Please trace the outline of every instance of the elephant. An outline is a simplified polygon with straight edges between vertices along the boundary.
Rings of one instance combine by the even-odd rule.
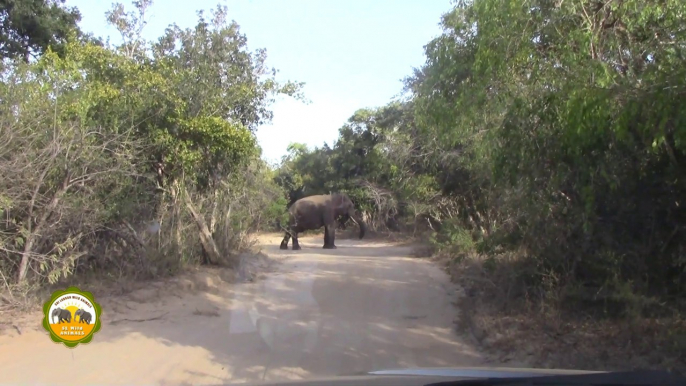
[[[359,239],[363,239],[366,231],[366,225],[356,213],[352,202],[346,194],[340,193],[336,193],[328,195],[315,195],[302,198],[293,203],[289,209],[289,224],[279,248],[283,250],[288,249],[289,238],[293,238],[292,250],[300,250],[297,234],[309,230],[319,229],[325,226],[324,244],[323,249],[337,249],[334,242],[337,220],[342,216],[352,218],[355,223],[359,225],[360,229]]]
[[[58,323],[62,323],[64,321],[68,322],[66,323],[71,323],[71,320],[72,316],[70,311],[65,309],[59,308],[59,307],[54,309],[51,315],[54,322],[54,318],[57,317],[58,319]]]
[[[90,324],[92,316],[90,313],[82,309],[78,309],[75,313],[75,317],[80,316],[79,322],[81,323],[85,322],[86,324]]]
[[[348,214],[345,214],[339,218],[338,221],[338,228],[336,229],[346,230],[347,228],[346,222],[351,218],[350,217]]]

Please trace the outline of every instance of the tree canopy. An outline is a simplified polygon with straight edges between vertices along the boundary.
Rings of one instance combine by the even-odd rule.
[[[378,229],[396,224],[434,228],[437,246],[453,254],[480,253],[504,264],[513,252],[526,255],[520,279],[543,287],[552,275],[569,291],[568,305],[602,291],[601,302],[620,293],[630,305],[625,311],[640,308],[656,299],[682,299],[686,288],[685,234],[686,160],[685,90],[686,3],[679,1],[528,1],[476,0],[458,2],[441,20],[444,32],[425,46],[426,62],[405,80],[406,98],[376,109],[356,111],[342,128],[334,146],[294,152],[283,161],[277,182],[292,194],[348,190]]]
[[[78,31],[77,23],[82,19],[80,13],[76,7],[68,8],[64,7],[65,0],[0,0],[0,55],[4,58],[21,58],[27,62],[32,55],[36,56],[44,53],[50,46],[54,50],[58,50],[67,40],[72,31]]]
[[[171,25],[153,42],[141,38],[151,0],[132,1],[133,9],[115,3],[104,18],[121,33],[121,45],[106,44],[78,30],[79,12],[60,1],[0,0],[0,54],[3,58],[0,104],[0,269],[5,288],[26,290],[65,280],[82,273],[141,278],[171,274],[188,264],[239,265],[238,252],[249,246],[249,235],[264,229],[279,230],[289,204],[304,196],[334,192],[348,192],[371,229],[424,235],[436,253],[448,256],[452,266],[467,262],[478,263],[485,280],[513,298],[542,303],[555,301],[559,308],[593,310],[615,316],[680,314],[686,297],[686,23],[686,2],[681,0],[457,1],[441,18],[442,33],[424,46],[425,63],[411,72],[401,85],[403,96],[384,105],[351,111],[335,142],[312,148],[294,142],[276,169],[264,163],[254,132],[272,119],[271,105],[279,95],[302,99],[303,82],[278,80],[264,49],[248,50],[248,38],[223,6],[198,14],[193,28]]]
[[[279,83],[266,63],[266,50],[249,51],[238,24],[226,18],[226,7],[216,7],[208,22],[201,12],[195,27],[184,30],[172,25],[155,43],[142,39],[140,32],[146,23],[145,14],[153,1],[135,1],[133,12],[127,12],[122,4],[114,4],[106,19],[120,31],[124,40],[118,46],[104,45],[62,25],[49,24],[59,20],[78,20],[78,11],[59,8],[56,3],[10,2],[11,26],[29,35],[19,45],[2,47],[24,54],[20,49],[39,49],[37,60],[27,63],[22,56],[8,61],[3,74],[0,136],[4,144],[0,152],[2,219],[0,270],[13,273],[17,284],[55,282],[80,270],[106,270],[114,264],[131,273],[153,275],[168,272],[190,261],[208,261],[215,264],[234,264],[230,257],[246,243],[246,233],[271,224],[285,209],[279,188],[271,181],[272,173],[261,159],[254,132],[257,126],[271,119],[270,106],[277,94],[301,98],[302,82]],[[32,14],[43,30],[42,40],[19,19],[40,5],[45,12]],[[146,229],[157,229],[161,240],[154,247]],[[282,203],[281,213],[273,203]],[[39,19],[48,14],[55,20]]]

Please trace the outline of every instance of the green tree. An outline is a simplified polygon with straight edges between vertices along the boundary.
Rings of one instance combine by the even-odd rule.
[[[131,15],[116,5],[108,17],[126,36],[120,47],[108,47],[72,34],[57,52],[50,47],[35,63],[9,62],[0,91],[0,98],[5,102],[0,109],[0,136],[7,145],[3,147],[0,168],[5,185],[0,193],[3,215],[0,224],[0,270],[13,273],[20,284],[52,282],[93,266],[105,271],[116,266],[123,274],[152,275],[167,273],[189,262],[235,263],[233,253],[247,246],[248,235],[282,215],[273,204],[283,195],[266,164],[258,158],[260,153],[253,130],[270,117],[269,104],[275,93],[299,96],[299,83],[278,84],[265,73],[265,54],[247,52],[245,36],[238,34],[235,22],[228,26],[217,21],[210,28],[201,17],[197,28],[179,32],[188,44],[163,52],[131,31],[139,31],[151,1],[133,2],[136,9]],[[155,244],[150,240],[149,232],[161,233]],[[203,46],[202,39],[214,39],[213,46]],[[203,64],[203,72],[194,67]]]
[[[357,111],[341,129],[335,145],[291,155],[283,165],[300,177],[301,190],[312,194],[346,190],[377,224],[389,215],[436,229],[441,242],[458,245],[453,251],[468,249],[496,258],[508,251],[526,251],[525,272],[519,279],[540,289],[551,275],[584,293],[590,288],[625,294],[628,287],[638,296],[624,296],[629,311],[654,295],[684,294],[686,264],[682,257],[684,212],[686,149],[684,91],[686,23],[680,16],[686,12],[686,4],[679,1],[588,1],[576,2],[479,0],[458,2],[441,20],[444,32],[425,46],[426,63],[406,80],[407,101]]]
[[[269,122],[273,116],[269,107],[278,93],[302,99],[300,91],[304,83],[293,82],[280,83],[275,80],[276,70],[266,67],[266,50],[260,48],[253,53],[247,51],[247,37],[240,33],[239,24],[228,20],[226,6],[217,6],[210,20],[206,19],[203,12],[198,13],[198,23],[195,27],[184,30],[175,25],[169,27],[164,35],[152,47],[154,59],[163,59],[172,70],[178,73],[178,92],[187,102],[185,112],[191,116],[202,114],[220,117],[244,126],[252,131],[259,125]]]
[[[417,107],[416,118],[424,135],[440,138],[439,152],[444,159],[452,159],[451,167],[435,162],[445,170],[462,170],[462,178],[449,177],[442,194],[455,196],[467,218],[462,225],[475,230],[484,248],[526,248],[534,259],[541,279],[551,270],[573,282],[579,280],[602,288],[620,288],[623,281],[632,281],[636,290],[644,294],[659,282],[674,290],[683,291],[683,262],[673,237],[683,216],[679,197],[684,194],[683,156],[682,99],[677,97],[683,88],[684,21],[677,17],[685,11],[682,1],[616,2],[584,1],[579,3],[535,1],[518,3],[495,0],[461,2],[443,18],[445,33],[427,45],[427,64],[407,83]]]
[[[61,46],[66,42],[72,31],[78,31],[77,24],[81,18],[79,11],[74,7],[68,8],[64,7],[65,0],[0,0],[0,55],[4,58],[19,58],[28,62],[31,56],[40,55],[50,47],[59,52]]]

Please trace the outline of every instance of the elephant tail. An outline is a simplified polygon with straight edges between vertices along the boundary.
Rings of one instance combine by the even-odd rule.
[[[285,227],[281,225],[281,229],[291,237],[293,237],[293,235],[290,230],[289,228],[291,227]]]
[[[287,226],[284,227],[282,224],[279,224],[280,228],[292,238],[294,237],[294,236],[291,231],[293,227],[297,225],[297,221],[294,212],[294,206],[289,207],[289,217]]]

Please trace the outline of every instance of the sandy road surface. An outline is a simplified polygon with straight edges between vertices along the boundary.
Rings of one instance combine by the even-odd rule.
[[[52,342],[44,330],[37,328],[17,334],[0,336],[0,384],[51,384],[55,385],[134,384],[214,384],[266,380],[298,379],[332,375],[345,375],[378,369],[485,364],[480,355],[453,331],[457,310],[451,304],[457,295],[448,278],[437,266],[424,259],[409,258],[410,248],[384,243],[338,239],[336,250],[322,250],[321,237],[301,239],[303,250],[278,250],[279,239],[270,236],[262,251],[280,263],[258,280],[248,283],[230,284],[223,282],[199,290],[186,291],[155,287],[123,299],[99,300],[103,306],[103,327],[91,343],[72,350]]]

